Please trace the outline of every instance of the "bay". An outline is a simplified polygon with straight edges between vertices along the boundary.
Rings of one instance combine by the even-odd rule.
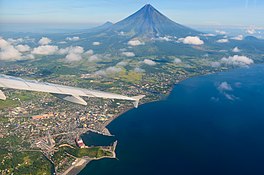
[[[110,131],[118,141],[118,145],[116,151],[118,160],[110,159],[105,159],[98,161],[92,161],[78,174],[83,175],[148,175],[174,174],[187,175],[191,174],[206,175],[260,175],[264,174],[264,65],[255,65],[248,68],[241,68],[226,72],[191,78],[181,82],[175,86],[169,97],[165,100],[143,105],[124,114],[112,122],[108,127]]]

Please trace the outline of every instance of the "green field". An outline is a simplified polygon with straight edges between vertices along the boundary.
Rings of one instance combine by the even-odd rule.
[[[51,170],[51,165],[46,159],[40,152],[10,152],[6,150],[0,149],[0,171],[1,169],[0,174],[6,175],[4,174],[11,174],[32,175],[49,175]]]

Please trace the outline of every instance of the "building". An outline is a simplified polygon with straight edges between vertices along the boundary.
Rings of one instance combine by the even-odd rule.
[[[86,146],[81,138],[76,138],[75,140],[78,147],[82,148],[86,148]]]
[[[54,117],[54,114],[50,112],[51,113],[40,115],[32,116],[32,119],[35,120],[48,119],[46,118]]]

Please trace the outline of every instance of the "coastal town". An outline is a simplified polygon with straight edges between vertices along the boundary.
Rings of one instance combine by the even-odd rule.
[[[109,100],[93,98],[86,98],[88,106],[83,106],[63,101],[49,94],[36,92],[15,91],[8,89],[4,90],[8,98],[6,101],[1,101],[0,120],[0,134],[1,150],[6,150],[3,154],[1,169],[1,174],[8,174],[20,168],[21,164],[30,164],[27,162],[21,162],[16,165],[8,165],[14,157],[15,152],[34,152],[48,160],[47,167],[39,171],[49,171],[53,168],[53,173],[60,174],[70,174],[66,172],[78,172],[90,161],[106,157],[115,158],[115,149],[117,141],[108,146],[86,146],[82,139],[82,135],[86,133],[93,132],[107,136],[112,136],[106,127],[112,121],[123,113],[135,107],[130,102],[119,100]],[[39,77],[52,83],[56,83],[71,86],[83,86],[95,88],[99,86],[101,90],[132,96],[145,93],[146,97],[141,102],[141,104],[155,101],[164,98],[168,95],[175,84],[189,77],[201,74],[207,74],[216,71],[222,71],[226,68],[207,69],[197,68],[195,73],[189,72],[190,68],[183,64],[181,66],[173,64],[167,64],[166,71],[154,72],[134,73],[141,79],[133,79],[116,74],[109,77],[95,75],[90,73],[76,75],[44,76],[40,74],[38,68],[33,66],[26,67],[18,65],[2,66],[0,69],[1,74],[8,74],[35,79]]]
[[[1,150],[6,150],[7,154],[3,153],[5,156],[1,160],[1,174],[9,174],[11,167],[8,167],[8,162],[14,158],[11,152],[40,152],[54,167],[54,171],[58,174],[68,174],[65,172],[77,171],[74,167],[85,166],[89,161],[107,157],[115,158],[115,149],[117,141],[108,146],[89,147],[84,144],[81,137],[83,133],[94,132],[108,136],[112,136],[106,127],[109,123],[121,114],[132,108],[133,104],[129,102],[120,100],[106,100],[94,98],[87,99],[88,106],[82,106],[62,101],[48,94],[42,93],[34,93],[10,90],[6,89],[5,93],[8,97],[8,101],[1,101],[0,113],[1,119],[0,126],[0,132]],[[184,72],[176,76],[163,73],[157,74],[149,74],[146,79],[138,83],[131,84],[117,80],[118,87],[112,87],[111,91],[132,96],[138,94],[145,94],[148,96],[143,99],[142,103],[154,101],[159,99],[163,96],[167,95],[175,82],[185,79],[187,76]],[[95,77],[88,74],[81,74],[79,77],[80,81],[86,81],[94,83],[99,81],[103,84],[109,84],[109,78]],[[35,76],[38,69],[15,66],[11,72],[19,72],[22,76],[29,77]],[[75,149],[79,150],[84,149],[96,149],[99,155],[95,154],[94,150],[78,157],[78,154],[71,153],[71,149]],[[53,83],[63,83],[66,85],[77,86],[68,80],[69,84],[58,78],[49,80]],[[10,67],[1,67],[1,73],[6,74],[10,74]],[[15,166],[15,170],[19,169],[21,162]],[[157,80],[161,83],[157,83],[150,80]],[[92,155],[86,156],[92,153]]]
[[[227,79],[215,80],[208,85],[201,85],[196,81],[187,80],[199,76],[205,80],[209,80],[203,75],[220,74],[235,69],[246,68],[264,63],[264,28],[261,16],[263,3],[255,1],[235,2],[228,1],[204,2],[188,1],[152,2],[104,1],[35,1],[3,0],[0,4],[1,9],[0,46],[0,175],[22,175],[133,174],[178,174],[215,174],[241,174],[260,170],[257,174],[263,170],[260,159],[264,141],[252,131],[256,127],[256,133],[260,133],[260,119],[251,116],[263,116],[256,113],[260,104],[255,104],[257,98],[263,95],[255,83],[249,91],[250,83],[234,80],[230,83]],[[128,115],[129,122],[113,126]],[[200,87],[207,87],[196,95],[191,94]],[[157,112],[159,102],[171,108],[162,108]],[[244,102],[254,100],[254,108]],[[260,82],[254,75],[251,82]],[[249,115],[250,121],[245,118],[242,114]],[[142,108],[153,113],[143,113]],[[130,130],[137,132],[127,136]],[[246,76],[239,73],[243,80]],[[247,85],[246,92],[241,91]],[[194,105],[185,102],[194,101]],[[167,101],[174,98],[178,101]],[[90,168],[96,163],[96,168]],[[201,110],[205,106],[205,113]],[[118,126],[122,132],[117,131]]]
[[[2,154],[1,174],[9,174],[20,169],[22,165],[26,166],[30,166],[30,155],[27,154],[33,152],[42,158],[34,161],[40,166],[45,166],[45,168],[37,168],[42,172],[52,172],[58,174],[70,174],[66,172],[79,172],[90,160],[97,160],[106,157],[115,158],[115,148],[118,142],[114,142],[107,146],[86,146],[82,139],[83,134],[91,132],[111,137],[113,135],[107,130],[107,125],[117,117],[134,107],[131,102],[119,100],[110,100],[94,98],[86,98],[88,105],[83,106],[63,101],[49,94],[36,92],[17,91],[8,89],[4,89],[5,93],[8,97],[6,101],[0,101],[0,112],[0,134],[1,150],[5,150]],[[105,76],[96,75],[90,72],[83,74],[70,74],[54,76],[40,74],[38,66],[8,65],[0,66],[0,73],[41,80],[64,85],[78,87],[90,87],[94,89],[123,94],[129,96],[134,96],[140,94],[146,95],[141,104],[148,103],[165,98],[170,92],[175,84],[181,81],[193,76],[212,73],[226,70],[227,67],[208,68],[208,64],[200,65],[200,67],[196,67],[197,63],[193,63],[192,68],[189,64],[183,63],[179,64],[167,63],[165,68],[163,64],[162,71],[153,70],[142,72],[134,72],[131,77],[126,76],[122,73]],[[25,161],[17,162],[17,165],[9,164],[15,157],[16,152],[28,153],[22,156],[29,160]],[[47,162],[42,165],[41,162]]]

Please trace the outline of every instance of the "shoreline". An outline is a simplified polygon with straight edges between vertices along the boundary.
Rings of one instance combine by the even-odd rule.
[[[63,173],[59,173],[58,175],[76,175],[82,171],[91,161],[99,160],[107,158],[110,159],[117,159],[115,151],[116,149],[116,147],[118,143],[118,141],[115,141],[113,144],[112,156],[105,156],[98,158],[87,158],[89,157],[82,158],[78,158],[73,162],[71,166],[66,169]]]
[[[177,81],[172,85],[170,89],[169,89],[167,94],[164,94],[163,98],[160,98],[156,100],[152,100],[144,103],[139,104],[138,108],[139,107],[146,104],[155,102],[160,101],[164,98],[166,99],[171,93],[176,85],[182,82],[191,78],[199,77],[203,76],[207,76],[210,75],[224,72],[228,72],[232,70],[244,68],[246,67],[237,67],[235,68],[229,68],[222,70],[212,72],[208,72],[195,75],[190,76],[179,80],[175,80]],[[100,129],[99,132],[101,132],[101,134],[109,134],[113,136],[111,132],[108,130],[107,126],[116,119],[132,109],[134,109],[134,107],[126,109],[125,109],[118,114],[116,115],[112,118],[104,123]],[[255,63],[257,64],[250,65],[250,67],[259,65],[264,64],[264,63]]]
[[[173,84],[166,95],[163,96],[166,98],[170,95],[173,90],[175,86],[176,85],[188,79],[197,77],[210,75],[219,73],[223,72],[227,72],[235,69],[233,68],[229,69],[227,69],[223,71],[208,72],[203,74],[199,74],[184,78],[180,80],[177,80],[177,82]],[[118,114],[116,115],[112,118],[104,123],[99,131],[102,134],[109,134],[113,136],[112,134],[107,127],[110,124],[119,117],[121,116],[132,109],[135,109],[133,108],[127,108],[129,109],[125,109]],[[115,147],[113,151],[113,157],[106,157],[91,159],[89,159],[91,160],[86,162],[85,166],[82,166],[82,168],[77,167],[79,170],[76,174],[76,175],[84,169],[91,161],[96,160],[100,160],[106,158],[113,158],[117,159],[115,151],[116,147],[116,144]],[[140,104],[139,107],[142,105],[148,104],[149,103],[156,102],[162,100],[162,98],[158,98],[160,99],[154,100]],[[75,164],[72,168],[72,169],[76,168],[76,165]],[[63,175],[73,175],[71,174],[64,174],[63,172]],[[242,68],[240,67],[238,68],[234,68],[237,69]],[[256,65],[258,64],[255,64],[252,66]]]
[[[91,160],[89,159],[80,158],[76,159],[73,163],[75,163],[71,165],[67,170],[62,173],[58,174],[61,175],[65,175],[78,174],[82,169],[86,167],[86,166]]]

